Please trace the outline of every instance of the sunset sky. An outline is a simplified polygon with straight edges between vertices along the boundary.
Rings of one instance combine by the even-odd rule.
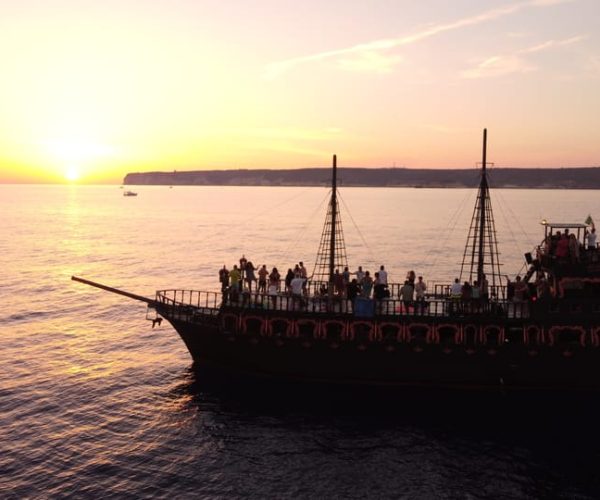
[[[238,168],[293,168],[328,165],[332,154],[337,152],[340,166],[402,166],[411,168],[472,167],[480,158],[481,129],[489,128],[489,160],[500,166],[600,166],[600,0],[375,0],[363,1],[341,0],[228,0],[3,0],[0,12],[0,182],[120,182],[127,172]]]

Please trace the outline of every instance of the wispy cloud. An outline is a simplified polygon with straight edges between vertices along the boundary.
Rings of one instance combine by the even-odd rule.
[[[551,6],[559,4],[568,3],[575,1],[576,0],[532,0],[532,4],[536,6]]]
[[[561,40],[549,40],[533,46],[521,49],[511,54],[494,55],[482,61],[475,67],[464,71],[461,76],[468,79],[487,78],[503,76],[516,73],[524,73],[534,71],[538,68],[528,59],[528,55],[570,45],[578,42],[584,39],[584,36],[575,36]]]
[[[538,52],[556,47],[561,47],[571,45],[577,43],[581,41],[586,37],[579,35],[565,39],[561,40],[550,40],[529,48],[524,49],[519,52],[523,54],[532,53]]]
[[[240,128],[236,129],[228,128],[226,132],[228,135],[241,138],[260,139],[274,140],[313,141],[329,141],[343,133],[341,129],[336,127],[309,129],[299,128],[269,127],[257,128]]]
[[[350,71],[381,73],[390,73],[396,65],[402,62],[403,57],[396,55],[391,55],[383,54],[377,51],[363,51],[351,57],[342,57],[336,62],[339,68]]]
[[[573,0],[529,0],[486,11],[476,15],[463,18],[450,23],[432,25],[412,34],[395,38],[380,39],[343,48],[289,59],[272,63],[265,68],[264,76],[268,79],[275,78],[297,66],[308,63],[326,60],[337,59],[339,66],[346,69],[376,71],[388,71],[403,59],[398,55],[392,56],[383,54],[396,48],[413,44],[431,37],[447,32],[487,22],[516,13],[524,9],[534,7],[545,7],[561,3],[566,3]]]

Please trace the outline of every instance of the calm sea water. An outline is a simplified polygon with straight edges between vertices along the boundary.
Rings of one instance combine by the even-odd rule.
[[[153,330],[145,319],[144,305],[69,281],[74,274],[151,297],[156,289],[173,288],[217,289],[217,268],[235,263],[243,253],[255,263],[286,269],[302,259],[311,269],[322,229],[327,191],[319,188],[222,187],[138,187],[139,197],[124,198],[118,187],[50,186],[4,186],[0,186],[0,297],[0,495],[5,498],[43,497],[360,498],[596,498],[600,496],[600,413],[597,394],[527,396],[496,394],[405,391],[394,395],[267,392],[255,387],[241,391],[221,390],[192,369],[190,356],[169,324]],[[428,280],[447,281],[457,275],[474,202],[474,193],[466,190],[342,188],[342,217],[351,268],[386,265],[392,278],[402,279],[410,268]],[[522,270],[523,254],[541,240],[540,219],[582,222],[589,213],[600,218],[600,193],[593,191],[541,191],[501,190],[492,195],[505,272],[511,276]]]

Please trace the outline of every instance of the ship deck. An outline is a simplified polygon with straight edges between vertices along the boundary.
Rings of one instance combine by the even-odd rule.
[[[240,293],[224,293],[193,290],[163,290],[156,293],[156,300],[159,305],[170,310],[174,314],[215,316],[224,311],[235,311],[254,312],[258,314],[351,318],[372,319],[387,319],[401,317],[415,317],[437,319],[447,317],[455,319],[475,319],[522,320],[531,317],[531,308],[529,302],[515,302],[503,299],[463,301],[446,295],[433,294],[427,295],[423,301],[405,301],[393,295],[380,300],[358,297],[354,300],[349,300],[343,297],[331,297],[312,294],[307,294],[300,297],[283,292],[273,295],[245,291]]]

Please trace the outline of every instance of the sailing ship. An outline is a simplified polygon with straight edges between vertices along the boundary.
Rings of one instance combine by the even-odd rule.
[[[190,290],[161,290],[151,299],[74,276],[73,280],[147,303],[154,324],[164,318],[178,332],[198,368],[226,373],[316,383],[376,385],[424,385],[441,386],[589,388],[600,386],[600,252],[584,246],[589,224],[543,222],[544,238],[534,253],[524,254],[529,268],[522,283],[508,283],[501,273],[487,173],[487,130],[484,129],[480,184],[462,260],[460,282],[477,283],[478,297],[459,296],[447,286],[436,285],[424,299],[413,303],[400,296],[400,284],[388,284],[387,293],[350,300],[335,290],[336,270],[348,266],[337,195],[337,161],[334,155],[331,195],[313,275],[301,296],[284,293],[273,295],[228,289],[220,293]],[[564,254],[564,239],[567,234],[573,253]]]

